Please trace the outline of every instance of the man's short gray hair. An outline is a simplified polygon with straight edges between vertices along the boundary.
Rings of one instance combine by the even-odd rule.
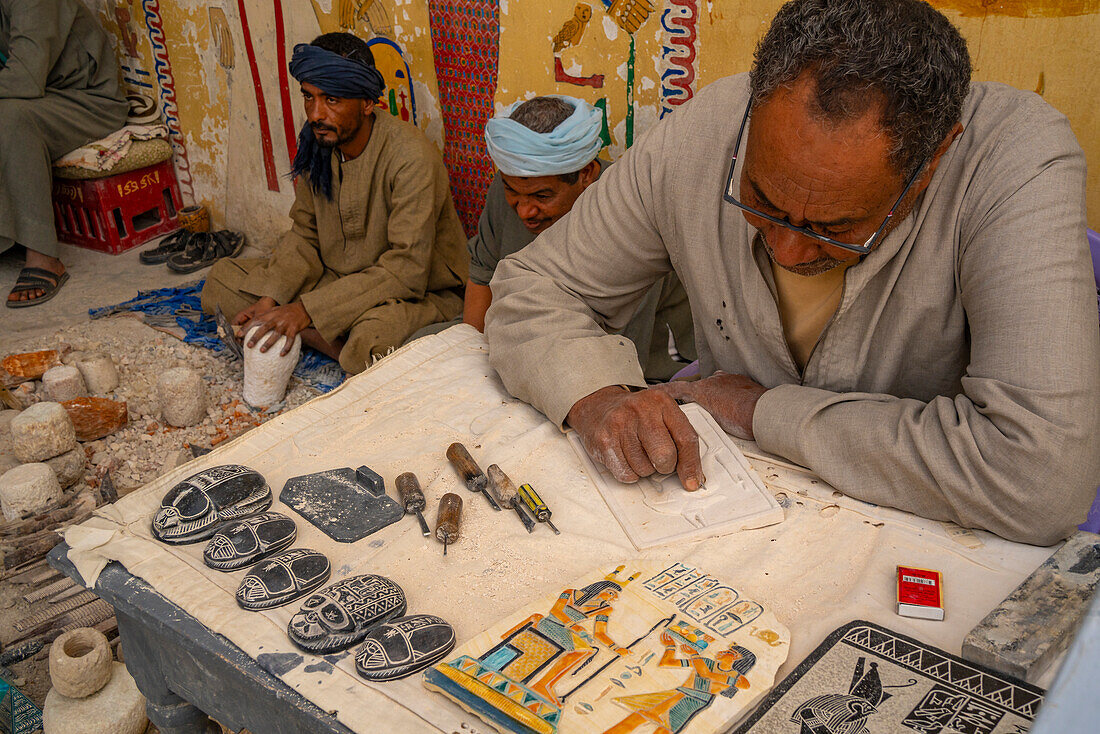
[[[891,161],[906,178],[930,157],[959,119],[971,78],[971,61],[964,38],[945,16],[921,0],[792,0],[781,8],[755,51],[751,75],[752,105],[760,104],[779,88],[789,85],[808,69],[816,81],[815,111],[831,121],[850,120],[878,101],[883,102],[883,125],[893,138]]]
[[[516,107],[509,118],[521,124],[537,133],[543,134],[551,132],[574,113],[575,109],[572,104],[556,97],[540,96],[526,101]]]
[[[538,96],[519,104],[508,118],[540,134],[548,133],[554,130],[574,113],[576,108],[570,103],[556,97]],[[563,174],[559,174],[560,179],[569,185],[577,182],[580,171]]]

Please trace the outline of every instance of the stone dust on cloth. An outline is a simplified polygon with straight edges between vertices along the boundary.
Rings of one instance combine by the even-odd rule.
[[[958,654],[964,635],[1024,579],[1052,550],[1010,543],[984,532],[970,532],[842,497],[810,473],[742,446],[785,510],[785,521],[768,527],[642,553],[633,549],[561,431],[531,407],[510,397],[489,365],[485,339],[470,326],[460,325],[407,345],[341,386],[166,474],[67,532],[72,558],[90,586],[107,560],[116,560],[178,606],[261,662],[275,654],[283,663],[271,672],[353,731],[421,731],[428,725],[445,732],[484,727],[476,718],[422,686],[419,675],[393,683],[371,684],[357,677],[351,654],[332,667],[298,651],[287,638],[286,626],[301,603],[259,613],[240,610],[233,597],[244,571],[223,574],[202,564],[203,543],[172,547],[151,539],[150,520],[164,494],[178,481],[209,466],[239,462],[261,471],[277,495],[289,477],[331,469],[367,465],[382,476],[392,497],[395,476],[409,470],[418,476],[429,503],[425,514],[433,525],[440,496],[458,492],[464,503],[462,535],[444,557],[439,542],[422,536],[412,515],[351,545],[334,542],[277,500],[272,509],[292,516],[299,530],[295,547],[313,548],[330,557],[333,580],[371,572],[390,577],[406,591],[409,613],[437,614],[453,624],[459,645],[530,602],[561,589],[599,566],[638,559],[681,561],[702,568],[766,603],[791,632],[791,651],[778,676],[785,676],[836,627],[854,619],[869,620]],[[454,440],[463,442],[483,469],[496,462],[518,484],[529,481],[550,505],[560,537],[541,524],[529,535],[512,512],[494,512],[482,497],[468,492],[443,453]],[[895,616],[894,569],[898,563],[943,571],[947,614],[942,623]]]

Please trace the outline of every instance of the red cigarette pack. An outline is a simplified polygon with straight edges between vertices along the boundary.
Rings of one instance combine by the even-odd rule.
[[[898,565],[897,570],[897,613],[902,616],[936,620],[944,620],[942,577],[941,572]]]

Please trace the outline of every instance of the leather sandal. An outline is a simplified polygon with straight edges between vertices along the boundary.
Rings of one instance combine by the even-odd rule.
[[[190,273],[207,267],[223,257],[234,257],[240,253],[245,243],[245,235],[227,229],[215,232],[192,233],[182,252],[170,256],[167,261],[168,268],[178,273]]]
[[[24,267],[20,272],[14,285],[9,295],[30,291],[43,290],[45,294],[30,299],[18,300],[7,300],[6,305],[10,308],[23,308],[41,304],[53,298],[70,276],[67,271],[60,275],[45,269],[34,267]]]
[[[143,251],[138,255],[141,263],[150,265],[165,263],[172,255],[182,252],[192,235],[190,231],[182,228],[163,238],[155,247]]]

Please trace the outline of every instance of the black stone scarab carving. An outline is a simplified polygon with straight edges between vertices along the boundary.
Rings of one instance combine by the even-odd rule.
[[[402,588],[386,577],[371,574],[347,578],[330,585],[306,599],[298,613],[293,616],[288,625],[288,634],[292,642],[305,651],[321,654],[343,650],[362,640],[372,628],[378,624],[401,616],[406,612],[406,599]]]
[[[216,570],[229,571],[240,569],[291,546],[297,536],[295,522],[285,515],[274,512],[265,512],[225,526],[217,531],[204,549],[203,558],[206,565]]]
[[[453,628],[444,620],[433,615],[416,614],[378,625],[368,633],[363,643],[357,650],[355,656],[356,670],[361,677],[374,681],[386,681],[404,678],[428,667],[441,659],[455,646],[455,634]]]
[[[203,470],[178,483],[166,493],[152,521],[152,535],[160,541],[171,544],[193,543],[210,537],[220,524],[258,513],[270,507],[272,500],[271,489],[261,474],[251,468],[240,465],[222,465]]]
[[[237,603],[244,609],[254,611],[278,607],[301,597],[320,587],[329,577],[331,570],[328,559],[321,552],[296,547],[262,561],[252,568],[242,581],[236,593]]]

